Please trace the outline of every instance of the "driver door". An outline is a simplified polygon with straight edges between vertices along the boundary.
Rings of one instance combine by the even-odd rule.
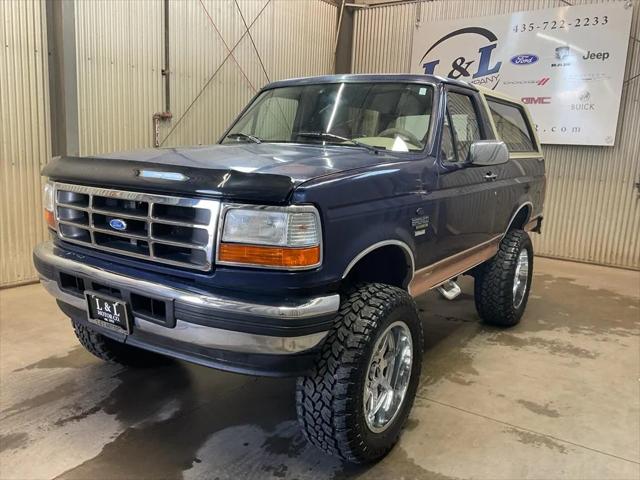
[[[497,202],[496,190],[491,179],[490,167],[473,166],[469,161],[469,152],[471,144],[475,141],[494,138],[483,117],[479,95],[475,92],[461,87],[447,86],[445,113],[442,126],[441,146],[439,160],[438,194],[440,198],[437,222],[437,243],[438,261],[476,247],[492,238],[494,218]]]

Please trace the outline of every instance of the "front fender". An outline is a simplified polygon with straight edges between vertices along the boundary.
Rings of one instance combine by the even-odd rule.
[[[377,246],[396,245],[404,251],[413,267],[417,262],[417,248],[411,221],[418,209],[424,205],[424,194],[416,180],[423,178],[428,185],[430,179],[423,174],[428,161],[404,161],[369,168],[356,172],[348,172],[306,184],[295,190],[293,203],[311,203],[318,206],[322,216],[324,241],[323,253],[325,274],[332,278],[341,280],[356,261]]]

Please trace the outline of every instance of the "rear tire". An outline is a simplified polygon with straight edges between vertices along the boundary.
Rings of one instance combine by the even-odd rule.
[[[420,376],[423,341],[422,326],[413,300],[407,292],[385,284],[373,283],[355,287],[344,296],[333,327],[323,345],[315,365],[311,372],[297,381],[296,402],[299,423],[308,441],[327,453],[354,463],[368,463],[379,459],[387,454],[395,444],[412,407]]]
[[[528,233],[522,230],[510,230],[502,240],[497,255],[478,268],[475,274],[474,294],[476,309],[483,322],[494,326],[509,327],[518,324],[526,307],[531,287],[533,267],[533,248]]]
[[[74,332],[80,343],[87,351],[96,357],[106,362],[133,367],[149,367],[163,365],[170,363],[170,358],[119,342],[94,331],[81,323],[72,320]]]

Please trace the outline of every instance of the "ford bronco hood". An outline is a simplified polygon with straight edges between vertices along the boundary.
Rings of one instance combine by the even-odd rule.
[[[114,153],[88,157],[56,157],[43,169],[43,175],[57,181],[106,187],[125,188],[133,190],[230,198],[271,202],[284,202],[296,186],[310,179],[347,170],[365,167],[396,159],[393,155],[382,152],[378,154],[358,147],[342,146],[324,146],[292,144],[243,144],[234,145],[214,145],[194,147],[154,149]]]

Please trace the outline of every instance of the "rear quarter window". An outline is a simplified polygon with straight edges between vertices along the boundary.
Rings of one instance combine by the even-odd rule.
[[[487,97],[487,103],[497,130],[498,137],[504,142],[510,152],[536,152],[537,150],[533,136],[533,131],[527,120],[523,107],[519,105],[502,101]]]

